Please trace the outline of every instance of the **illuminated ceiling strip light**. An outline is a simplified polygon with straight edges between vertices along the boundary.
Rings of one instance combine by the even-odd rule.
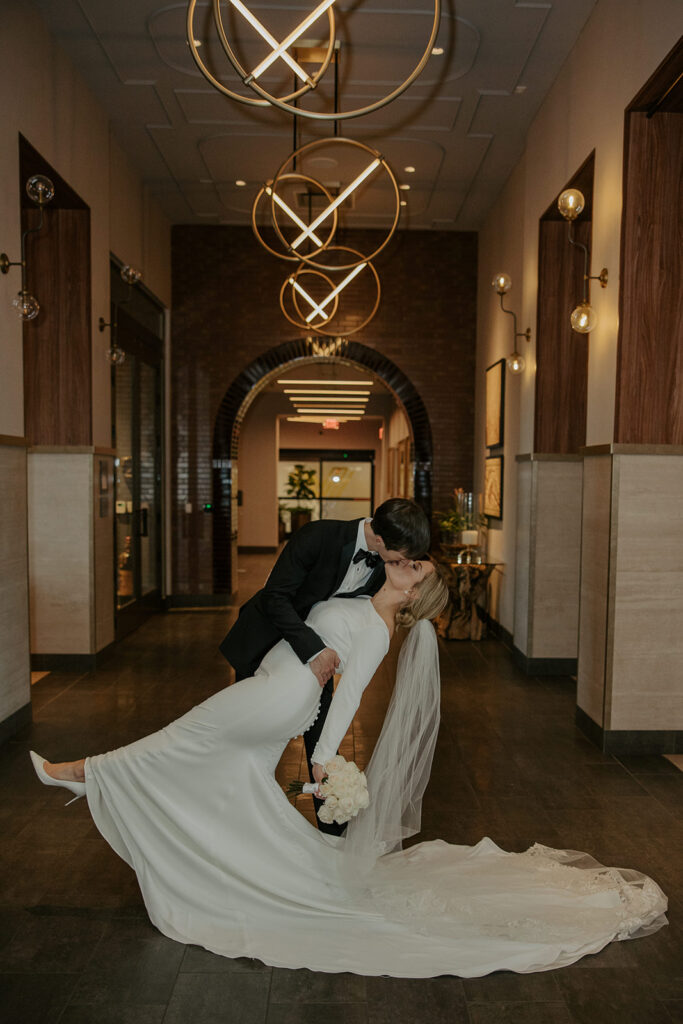
[[[327,297],[320,305],[319,310],[322,311],[350,282],[356,276],[368,265],[364,262],[353,269],[347,276]],[[318,310],[314,310],[306,319],[305,323],[309,323]],[[321,315],[326,316],[322,312]]]
[[[276,47],[252,72],[247,82],[258,77],[279,57],[286,59],[285,51],[294,42],[331,6],[334,0],[325,0],[294,29],[280,45],[270,43]],[[306,75],[304,80],[311,81]]]
[[[323,389],[285,388],[283,394],[310,395],[347,395],[370,396],[370,392],[366,390],[350,391],[327,390]]]
[[[289,282],[292,286],[309,304],[312,308],[312,312],[306,320],[307,324],[316,315],[318,315],[325,321],[327,317],[322,307],[318,305],[298,283],[293,277],[290,277]]]
[[[372,173],[381,163],[380,158],[375,158],[355,180],[344,190],[336,198],[308,227],[294,242],[291,247],[293,249],[297,248],[306,237],[310,236],[315,229]]]
[[[274,50],[280,49],[277,41],[243,3],[239,0],[229,0],[233,5]],[[288,53],[283,52],[276,54],[283,59],[297,76],[305,83],[311,85],[311,79]],[[246,79],[248,84],[249,79],[254,77],[254,73]]]
[[[313,384],[328,385],[336,387],[344,385],[352,386],[371,385],[375,383],[373,380],[336,380],[314,379],[295,379],[278,379],[275,383],[282,384],[304,384],[311,385]]]
[[[346,396],[341,397],[323,396],[318,396],[312,395],[310,396],[290,396],[290,402],[297,404],[304,404],[314,402],[326,402],[329,404],[337,404],[346,402],[357,405],[365,404],[369,398]]]
[[[328,416],[344,416],[348,413],[351,416],[361,416],[365,413],[365,409],[297,409],[297,413],[314,413],[318,415],[325,412]]]
[[[296,225],[302,229],[306,230],[306,224],[279,196],[277,192],[273,193],[272,188],[266,185],[265,191],[268,196],[272,196],[274,202],[278,204],[283,211],[289,216]],[[323,244],[319,237],[311,233],[311,238],[316,245],[322,247]]]
[[[288,422],[298,422],[321,423],[327,422],[328,416],[303,416],[290,416],[286,417]],[[335,417],[341,423],[360,420],[363,417],[357,416],[344,416]]]

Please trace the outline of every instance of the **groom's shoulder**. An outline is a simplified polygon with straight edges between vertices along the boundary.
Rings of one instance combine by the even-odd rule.
[[[342,545],[356,536],[358,525],[358,520],[351,521],[328,519],[319,519],[304,525],[294,536],[296,545],[308,546],[312,544],[318,545],[324,548],[332,544]]]

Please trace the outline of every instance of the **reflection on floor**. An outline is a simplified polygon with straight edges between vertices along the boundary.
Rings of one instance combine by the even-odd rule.
[[[31,671],[31,684],[32,686],[39,682],[50,674],[48,671]]]
[[[524,1024],[668,1024],[683,1021],[683,777],[668,759],[657,757],[616,759],[602,754],[574,728],[574,688],[570,679],[524,676],[498,641],[450,642],[442,645],[443,717],[432,782],[425,801],[423,837],[471,845],[487,834],[506,849],[521,850],[535,842],[587,850],[604,863],[636,867],[651,874],[671,897],[670,926],[647,939],[619,943],[567,970],[520,976],[502,972],[475,981],[448,978],[414,981],[270,969],[250,960],[231,961],[164,939],[147,921],[134,874],[111,851],[93,827],[83,800],[65,809],[66,796],[38,785],[28,763],[29,747],[57,760],[110,749],[158,728],[230,681],[232,673],[216,649],[236,609],[155,616],[123,641],[98,671],[80,675],[53,671],[33,689],[34,723],[0,749],[0,1001],[4,1020],[26,1024],[229,1024]],[[344,752],[362,764],[371,749],[390,690],[394,650],[368,692]],[[241,558],[245,595],[254,591],[267,573],[266,557]],[[303,777],[300,746],[291,744],[278,770],[281,778]]]

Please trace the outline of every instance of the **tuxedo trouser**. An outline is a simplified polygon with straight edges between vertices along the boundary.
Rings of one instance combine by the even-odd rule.
[[[334,693],[333,678],[330,678],[322,689],[319,714],[315,722],[303,735],[307,758],[308,771],[311,782],[315,781],[312,774],[311,758],[323,728],[325,721]],[[323,802],[314,796],[313,799],[316,812],[317,824],[319,830],[326,833],[339,836],[345,831],[346,825],[340,825],[334,822],[328,824],[317,818],[317,813]]]

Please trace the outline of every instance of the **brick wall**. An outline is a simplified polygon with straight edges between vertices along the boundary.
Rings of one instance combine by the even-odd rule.
[[[282,315],[277,297],[289,265],[268,255],[253,238],[250,228],[175,226],[172,235],[172,454],[173,592],[177,594],[210,594],[213,589],[212,517],[199,509],[213,498],[212,457],[214,424],[221,400],[236,376],[261,354],[301,335]],[[399,231],[375,262],[382,283],[382,301],[376,317],[353,339],[383,354],[410,379],[428,410],[433,442],[433,507],[444,506],[454,486],[472,487],[477,245],[476,233]],[[380,232],[348,230],[340,241],[364,251],[375,249]],[[184,512],[186,501],[194,506],[191,515]]]

